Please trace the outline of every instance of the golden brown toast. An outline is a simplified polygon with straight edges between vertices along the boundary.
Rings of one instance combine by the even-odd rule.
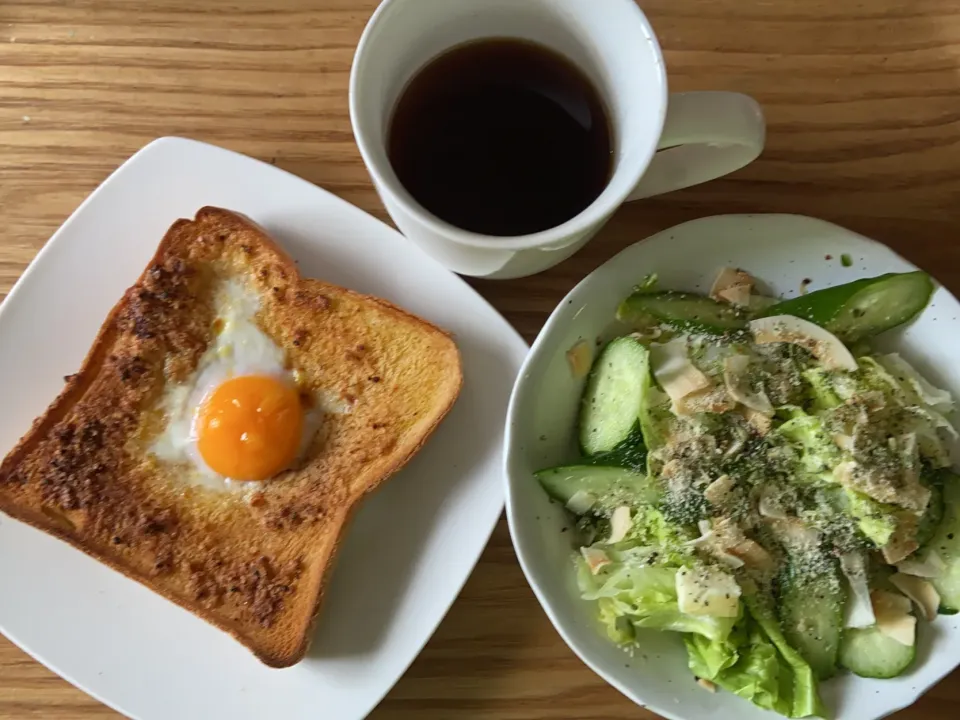
[[[462,383],[459,354],[453,340],[438,328],[382,300],[300,276],[293,261],[256,225],[233,212],[203,207],[193,221],[179,220],[169,229],[147,269],[111,312],[77,375],[68,377],[63,391],[0,465],[0,510],[64,540],[233,635],[268,665],[282,667],[297,663],[306,653],[312,625],[347,521],[361,499],[411,458],[453,405]],[[227,279],[240,279],[260,297],[255,323],[281,348],[305,392],[337,400],[343,409],[323,413],[317,433],[299,466],[258,484],[251,493],[228,492],[186,481],[183,466],[158,461],[149,448],[165,423],[161,402],[167,388],[189,382],[215,331],[214,290]]]

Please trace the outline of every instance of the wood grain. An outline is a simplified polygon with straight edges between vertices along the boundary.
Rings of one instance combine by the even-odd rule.
[[[768,148],[759,161],[728,179],[623,208],[585,251],[537,278],[475,284],[527,338],[533,338],[554,305],[579,279],[619,249],[658,230],[695,217],[728,212],[793,212],[819,216],[880,239],[933,273],[952,290],[960,291],[960,244],[957,240],[960,186],[960,1],[942,0],[645,0],[642,4],[657,29],[667,57],[672,89],[729,89],[751,93],[763,103],[769,120]],[[172,134],[194,137],[271,161],[385,219],[351,137],[346,98],[352,50],[376,1],[366,0],[0,0],[0,297],[60,223],[118,164],[153,137]],[[519,570],[502,523],[464,592],[422,655],[372,716],[380,720],[498,720],[651,718],[593,675],[566,648],[539,609]],[[0,639],[0,720],[55,717],[62,720],[118,717]],[[959,674],[942,682],[897,720],[946,720],[960,713]]]

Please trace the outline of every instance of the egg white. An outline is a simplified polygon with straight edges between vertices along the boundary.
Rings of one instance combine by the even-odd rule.
[[[225,381],[237,376],[254,375],[270,376],[293,387],[297,385],[293,372],[286,368],[285,352],[257,326],[255,319],[260,300],[259,295],[236,280],[227,280],[218,287],[214,300],[215,314],[221,328],[201,358],[192,376],[183,383],[166,387],[160,403],[160,410],[167,421],[164,429],[151,445],[150,451],[159,461],[185,466],[188,481],[218,490],[247,492],[262,484],[255,481],[241,481],[218,474],[208,466],[199,452],[197,426],[199,411],[206,397]],[[306,411],[296,461],[301,460],[321,425],[324,403],[316,399]]]

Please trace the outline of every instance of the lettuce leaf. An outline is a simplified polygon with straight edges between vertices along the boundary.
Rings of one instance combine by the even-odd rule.
[[[737,624],[726,640],[711,640],[702,635],[688,634],[684,636],[684,642],[688,651],[688,663],[691,670],[697,678],[704,678],[715,682],[722,672],[734,666],[740,660],[740,649],[746,644],[749,627],[751,623],[749,615],[745,615],[741,622]]]
[[[885,369],[907,397],[910,403],[932,409],[941,413],[950,412],[954,406],[954,401],[950,393],[931,384],[911,365],[897,353],[878,356],[875,361]]]
[[[685,614],[679,610],[676,582],[676,569],[661,567],[642,567],[626,563],[615,562],[604,568],[602,573],[593,576],[583,560],[578,560],[578,579],[583,599],[598,602],[600,619],[612,640],[622,644],[632,640],[636,629],[648,628],[703,635],[710,640],[722,641],[729,636],[737,619]]]
[[[774,616],[755,598],[746,597],[746,601],[750,611],[745,613],[726,640],[710,640],[702,636],[687,635],[684,639],[688,654],[688,666],[696,676],[710,680],[725,690],[749,700],[760,707],[774,711],[791,718],[824,717],[825,710],[819,697],[817,683],[811,668],[786,641]]]
[[[951,464],[948,451],[939,431],[943,431],[955,441],[958,437],[957,431],[945,414],[954,410],[954,401],[949,392],[935,387],[924,378],[906,361],[895,352],[887,355],[860,358],[859,384],[862,388],[882,391],[887,404],[901,408],[905,414],[900,423],[900,433],[916,433],[921,456],[935,468],[947,467]]]
[[[886,545],[897,528],[897,507],[881,503],[851,488],[846,488],[845,493],[849,514],[856,519],[861,532],[879,547]]]
[[[613,547],[615,551],[627,551],[639,547],[650,547],[658,549],[656,561],[648,564],[665,565],[679,567],[692,558],[690,543],[698,537],[690,529],[669,521],[658,508],[648,505],[642,505],[634,509],[631,521],[631,527],[625,540]]]
[[[752,702],[761,707],[793,718],[792,687],[781,678],[785,675],[776,649],[756,623],[751,621],[744,642],[731,653],[729,644],[715,643],[708,647],[702,642],[696,644],[690,641],[686,643],[690,659],[689,666],[698,677],[705,677],[727,691]],[[711,676],[710,669],[721,668]]]
[[[792,407],[787,410],[791,417],[774,431],[776,435],[786,440],[796,448],[800,455],[800,470],[810,476],[823,477],[831,474],[834,467],[842,461],[843,455],[830,436],[821,418],[806,413],[800,408]]]
[[[830,372],[820,367],[805,370],[802,375],[810,386],[809,390],[813,401],[813,407],[815,411],[826,410],[842,404],[843,400],[837,392]]]
[[[790,717],[800,718],[809,716],[826,717],[826,712],[819,695],[817,681],[812,669],[795,649],[788,644],[781,630],[779,622],[769,605],[757,595],[746,595],[744,599],[751,615],[777,650],[780,658],[780,679],[781,696],[785,699],[789,698],[791,711],[780,711]]]

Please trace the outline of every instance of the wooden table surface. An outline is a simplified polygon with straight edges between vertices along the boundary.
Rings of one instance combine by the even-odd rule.
[[[751,93],[764,105],[769,125],[767,149],[759,161],[728,179],[624,208],[586,249],[557,268],[531,279],[474,284],[529,339],[533,339],[549,311],[579,279],[624,246],[678,222],[716,213],[776,211],[817,215],[877,238],[929,270],[954,291],[960,291],[960,0],[643,0],[666,53],[672,89],[729,89]],[[212,142],[277,164],[386,219],[353,143],[347,109],[348,77],[354,46],[377,0],[0,0],[0,298],[63,220],[118,164],[154,137],[175,134]],[[378,720],[650,718],[587,670],[563,644],[539,608],[516,563],[504,523],[500,524],[465,590],[419,659],[372,716]],[[111,718],[117,715],[65,683],[0,637],[0,718]],[[960,675],[954,674],[896,719],[944,720],[960,712]]]

